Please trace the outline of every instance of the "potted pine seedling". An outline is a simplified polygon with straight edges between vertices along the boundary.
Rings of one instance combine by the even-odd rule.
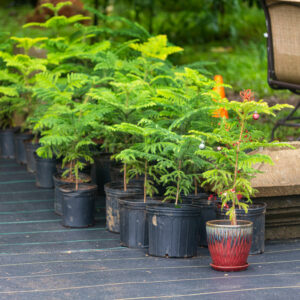
[[[205,180],[203,184],[208,184],[211,188],[221,199],[221,207],[226,213],[229,219],[208,221],[206,224],[208,247],[212,258],[212,262],[211,266],[216,270],[223,271],[237,271],[246,269],[248,266],[247,260],[253,238],[253,222],[248,220],[242,220],[237,217],[241,217],[240,210],[244,210],[245,214],[249,213],[251,206],[251,196],[256,192],[251,186],[250,181],[259,171],[253,167],[257,163],[265,163],[272,164],[270,157],[266,155],[249,153],[249,150],[253,150],[259,147],[268,147],[289,146],[289,145],[276,142],[269,143],[264,140],[263,134],[250,125],[252,121],[257,120],[260,114],[274,115],[276,111],[289,106],[287,105],[276,105],[270,108],[267,103],[261,100],[256,102],[252,98],[251,90],[241,92],[242,101],[228,101],[226,98],[217,100],[219,107],[225,108],[229,114],[229,119],[222,118],[218,127],[211,133],[205,133],[196,131],[192,131],[193,137],[202,143],[205,138],[207,146],[196,152],[199,156],[208,160],[211,164],[202,175]],[[260,227],[254,234],[262,234]]]
[[[128,148],[135,143],[137,137],[126,132],[119,132],[115,130],[114,124],[119,124],[123,122],[131,124],[137,124],[142,117],[142,113],[146,110],[150,110],[153,103],[151,102],[150,95],[147,88],[147,84],[140,78],[132,78],[118,73],[110,84],[114,87],[114,92],[105,88],[101,88],[92,90],[89,95],[98,101],[99,106],[108,108],[111,112],[103,119],[106,124],[105,129],[105,145],[108,145],[109,152],[117,154],[123,150]],[[104,187],[106,198],[106,202],[110,204],[106,206],[106,225],[109,231],[115,232],[119,233],[120,229],[119,222],[119,207],[118,202],[121,196],[132,196],[142,193],[142,185],[138,183],[133,184],[129,183],[128,168],[126,161],[124,161],[123,168],[123,179],[120,181],[107,183]],[[100,133],[103,134],[103,129]]]
[[[140,176],[143,180],[143,194],[126,197],[121,197],[119,201],[120,227],[120,241],[121,245],[133,248],[143,248],[148,247],[148,224],[146,210],[146,205],[162,203],[161,201],[152,199],[157,190],[154,183],[158,180],[156,176],[156,169],[157,163],[161,158],[159,152],[163,146],[154,123],[148,120],[143,120],[137,125],[125,123],[115,126],[116,130],[120,132],[125,132],[139,137],[140,141],[137,142],[130,147],[125,149],[115,156],[116,159],[127,165],[130,177]],[[111,206],[107,200],[106,206]]]
[[[61,185],[57,187],[62,195],[62,203],[57,203],[62,205],[62,225],[69,227],[86,227],[94,224],[94,206],[97,186],[86,183],[90,180],[79,173],[84,167],[83,159],[88,162],[93,162],[88,146],[93,145],[90,132],[92,131],[92,112],[87,108],[85,103],[74,103],[68,106],[56,104],[49,108],[47,112],[40,122],[40,125],[47,126],[48,122],[52,122],[53,126],[49,126],[47,131],[43,132],[40,141],[42,145],[37,152],[41,157],[47,157],[52,152],[51,148],[55,149],[57,156],[62,156],[63,167],[67,164],[67,169],[56,179],[60,181]],[[64,185],[62,183],[69,183]]]
[[[213,99],[217,98],[211,93],[211,89],[215,86],[215,82],[201,74],[199,71],[185,67],[185,68],[175,69],[174,76],[174,85],[170,87],[159,87],[157,93],[156,101],[162,109],[161,112],[162,115],[170,116],[169,121],[169,128],[173,131],[180,135],[186,134],[189,130],[196,129],[206,132],[211,132],[217,124],[218,120],[211,118],[212,107],[216,106]],[[182,203],[193,204],[200,208],[201,214],[199,218],[199,245],[203,246],[207,246],[206,237],[206,221],[211,220],[216,218],[214,202],[209,200],[209,196],[201,187],[202,176],[201,175],[207,163],[203,158],[192,155],[193,161],[183,170],[187,174],[193,174],[193,182],[190,194],[180,194]],[[194,147],[188,150],[194,151],[199,148],[199,144],[194,143],[189,147]],[[200,143],[200,147],[206,147],[203,143]]]
[[[36,126],[42,133],[42,137],[40,141],[42,145],[37,152],[38,155],[45,158],[51,158],[53,154],[62,159],[62,167],[65,171],[54,177],[56,185],[55,200],[54,207],[56,212],[63,215],[63,225],[70,227],[85,227],[94,224],[94,205],[97,186],[88,183],[91,178],[79,172],[85,167],[86,163],[93,163],[91,148],[94,144],[92,140],[94,137],[93,131],[99,125],[95,120],[102,112],[96,109],[93,103],[90,102],[90,99],[86,94],[81,101],[72,99],[77,88],[89,83],[90,78],[82,74],[70,74],[65,81],[66,85],[64,89],[58,93],[54,104],[50,106],[45,114],[37,124]]]
[[[14,133],[16,130],[14,122],[14,113],[16,110],[16,103],[18,100],[19,93],[16,84],[20,78],[17,74],[13,74],[4,69],[5,70],[0,70],[0,125],[0,156],[4,158],[14,158],[15,156]]]
[[[34,46],[48,39],[43,37],[39,38],[25,38],[11,37],[12,40],[16,42],[16,47],[23,48],[24,54],[10,55],[12,54],[0,52],[0,56],[3,60],[9,73],[18,74],[18,80],[15,84],[19,94],[18,101],[15,102],[15,110],[21,114],[25,120],[33,114],[37,104],[36,99],[33,95],[33,88],[36,82],[36,77],[39,72],[46,70],[44,59],[37,58],[29,56],[29,50]],[[23,164],[27,163],[25,146],[24,141],[32,139],[33,135],[28,129],[24,121],[21,127],[21,133],[15,134],[15,153],[17,162]]]
[[[157,163],[157,176],[165,186],[166,190],[163,204],[147,206],[149,233],[149,247],[148,252],[150,255],[166,257],[191,257],[197,255],[200,208],[188,204],[182,204],[182,194],[188,195],[191,191],[193,183],[194,174],[186,172],[188,166],[198,161],[193,159],[193,149],[195,144],[193,140],[188,137],[175,133],[168,129],[160,128],[161,142],[164,146],[160,154],[163,158]]]

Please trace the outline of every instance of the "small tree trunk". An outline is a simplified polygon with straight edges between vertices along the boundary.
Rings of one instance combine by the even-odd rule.
[[[147,189],[147,161],[145,161],[145,170],[144,185],[144,203],[146,203]]]
[[[78,169],[77,160],[74,165],[75,175],[75,187],[76,191],[78,191],[79,183],[79,173]]]
[[[127,176],[127,169],[126,171],[127,167],[126,162],[124,165],[124,179],[123,177],[124,190],[126,193],[127,189],[127,184],[126,180]]]
[[[180,181],[181,179],[179,175],[177,182],[177,188],[176,197],[175,204],[176,206],[178,205],[179,195]],[[181,159],[179,162],[178,170],[180,171],[181,169]]]
[[[72,171],[73,165],[73,161],[70,162],[69,175],[69,179],[71,183],[72,177]]]
[[[233,188],[235,188],[236,183],[237,179],[238,169],[239,156],[240,148],[240,143],[241,143],[244,130],[245,122],[245,116],[241,121],[241,127],[239,139],[236,151],[235,167],[234,176],[234,181]],[[233,197],[232,205],[234,209],[232,216],[231,224],[233,225],[237,225],[237,223],[235,207],[238,202],[237,196],[235,194],[235,197]]]
[[[232,215],[231,225],[237,225],[236,211],[234,210],[233,214]]]
[[[197,178],[195,177],[194,178],[195,193],[195,196],[197,196],[198,192],[197,188],[198,186],[197,182]]]

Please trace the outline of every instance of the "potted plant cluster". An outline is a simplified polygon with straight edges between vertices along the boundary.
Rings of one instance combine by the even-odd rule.
[[[255,192],[251,187],[250,180],[257,172],[252,165],[259,162],[272,163],[268,157],[247,153],[254,148],[279,145],[275,142],[268,144],[253,124],[260,114],[273,114],[285,105],[270,107],[265,103],[252,101],[250,92],[244,92],[242,102],[223,100],[213,89],[216,85],[215,81],[203,75],[197,64],[189,67],[176,66],[167,58],[173,54],[180,53],[183,49],[170,44],[165,35],[152,36],[138,25],[120,18],[99,15],[103,21],[104,28],[80,23],[91,18],[80,15],[69,17],[58,15],[59,10],[72,2],[63,2],[55,6],[48,3],[43,5],[53,11],[54,16],[42,23],[29,23],[24,27],[32,27],[39,35],[41,27],[44,36],[35,38],[12,38],[10,43],[15,43],[25,53],[14,55],[10,49],[0,52],[0,96],[1,156],[13,158],[15,154],[12,141],[15,129],[15,113],[20,114],[24,121],[21,126],[22,136],[17,137],[18,149],[28,146],[27,163],[31,162],[34,154],[36,164],[29,167],[29,171],[36,171],[37,186],[49,188],[55,186],[55,213],[62,215],[63,225],[69,227],[86,227],[94,224],[94,206],[97,192],[106,192],[106,224],[109,231],[120,232],[121,245],[137,248],[147,248],[150,255],[169,257],[189,257],[197,255],[197,246],[207,244],[204,232],[204,221],[214,217],[206,212],[213,207],[205,191],[215,193],[222,201],[221,208],[231,219],[207,223],[208,245],[213,257],[213,265],[216,269],[237,270],[247,267],[246,259],[251,245],[252,224],[237,219],[237,208],[247,212],[251,195]],[[107,179],[95,178],[98,188],[83,171],[102,155],[110,169],[108,177],[112,178],[112,167],[107,158],[121,165],[121,170],[116,168],[117,181],[106,183]],[[229,261],[224,255],[232,252],[238,263],[225,264],[222,259]],[[240,234],[244,230],[245,236],[231,247],[225,248]],[[17,161],[24,162],[23,157],[18,150]],[[33,139],[30,143],[20,143],[28,137]],[[31,55],[33,47],[40,57]],[[220,235],[225,232],[227,240]],[[58,161],[62,166],[57,170]],[[240,245],[246,249],[239,250]]]

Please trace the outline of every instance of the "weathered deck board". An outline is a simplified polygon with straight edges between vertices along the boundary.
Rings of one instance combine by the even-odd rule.
[[[52,211],[53,191],[38,189],[34,186],[34,182],[24,182],[24,180],[33,180],[34,176],[24,172],[24,168],[11,161],[0,160],[0,300],[49,299],[109,299],[260,299],[300,299],[300,241],[268,242],[264,255],[249,256],[250,267],[247,271],[236,273],[228,273],[216,272],[209,267],[210,259],[207,249],[199,248],[198,257],[190,259],[167,259],[147,256],[146,250],[138,250],[119,247],[119,235],[110,233],[105,229],[104,210],[102,205],[98,205],[97,221],[94,227],[82,229],[65,229],[60,223],[60,218]]]

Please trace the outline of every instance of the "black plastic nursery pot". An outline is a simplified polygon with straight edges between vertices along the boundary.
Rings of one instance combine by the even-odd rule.
[[[197,207],[189,205],[181,205],[181,207],[175,207],[174,204],[163,204],[161,205],[150,205],[146,206],[148,215],[149,237],[149,246],[148,251],[149,255],[164,257],[174,257],[183,258],[196,256],[197,254],[198,237],[200,209]]]
[[[63,195],[62,210],[63,208],[62,225],[66,227],[79,228],[91,226],[94,224],[94,209],[96,196],[97,186],[90,184],[80,184],[78,190],[75,189],[75,185],[64,185],[59,188]]]
[[[73,185],[73,183],[69,183],[67,179],[61,177],[61,174],[63,173],[57,173],[53,175],[54,189],[55,189],[54,196],[54,212],[58,215],[62,216],[63,214],[62,204],[63,202],[63,194],[61,190],[60,189],[61,186],[68,185]],[[91,180],[91,179],[88,175],[84,174],[80,174],[79,176],[82,180],[84,178],[85,183],[89,183]],[[81,185],[82,183],[78,184]]]
[[[260,254],[264,252],[265,244],[265,223],[266,203],[254,203],[249,206],[247,215],[243,209],[236,209],[236,215],[238,220],[247,220],[253,222],[253,234],[252,243],[250,251],[250,254]],[[228,209],[224,208],[221,210],[220,203],[216,202],[216,207],[215,205],[217,219],[227,219],[230,217],[225,215]]]
[[[246,220],[238,220],[236,225],[231,225],[230,220],[215,220],[211,221],[208,221],[206,225],[208,246],[212,261],[211,265],[215,270],[227,272],[247,270],[248,264],[247,259],[250,251],[253,232],[253,222]]]
[[[24,141],[25,142],[26,140],[30,140],[34,137],[33,136],[32,134],[24,133],[19,133],[15,134],[15,156],[17,163],[22,164],[26,164],[27,162],[26,150]]]
[[[94,160],[94,164],[92,165],[91,172],[92,182],[98,185],[98,191],[99,195],[103,195],[105,194],[104,187],[105,184],[112,181],[111,178],[111,167],[112,163],[110,159],[111,155],[110,153],[101,153],[95,157]]]
[[[26,156],[27,163],[26,167],[28,172],[33,173],[37,172],[36,171],[36,160],[34,156],[34,152],[42,145],[38,143],[32,143],[32,141],[25,141],[24,144],[25,144]]]
[[[211,200],[208,200],[208,195],[206,194],[200,194],[202,195],[198,195],[198,197],[195,196],[192,201],[192,204],[200,208],[199,227],[199,246],[207,247],[208,246],[207,242],[206,227],[206,222],[208,221],[215,220],[216,218],[215,206],[215,202]]]
[[[142,186],[137,184],[135,185],[127,185],[127,191],[124,191],[123,184],[120,182],[111,182],[104,185],[106,196],[106,226],[108,230],[112,232],[119,233],[120,231],[120,226],[119,205],[119,201],[122,197],[131,196],[142,195],[143,193]]]
[[[15,158],[15,146],[14,137],[15,129],[14,128],[10,129],[0,130],[0,157],[3,158],[7,158],[11,159]]]
[[[40,188],[52,188],[54,187],[53,176],[56,172],[56,159],[44,159],[40,157],[34,151],[34,155],[36,162],[36,186]]]
[[[162,202],[158,200],[148,199],[145,203],[142,194],[141,197],[126,197],[119,199],[120,226],[120,244],[127,247],[132,248],[147,248],[149,244],[148,231],[148,223],[146,209],[146,205],[150,205],[154,204],[158,205]]]

